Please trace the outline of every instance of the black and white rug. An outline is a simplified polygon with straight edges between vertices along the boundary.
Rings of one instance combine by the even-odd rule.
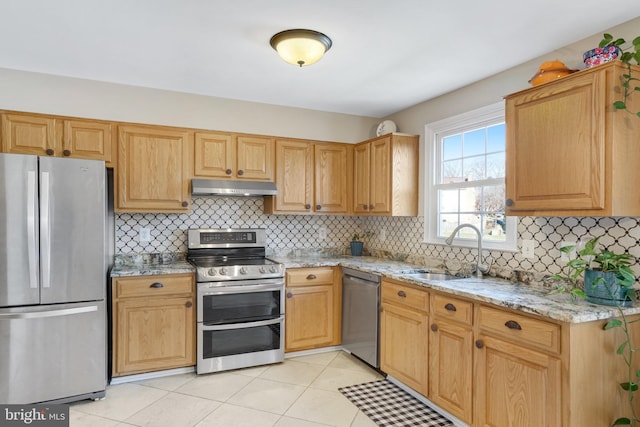
[[[372,382],[340,388],[339,391],[380,427],[430,427],[453,426],[453,423],[388,380],[380,380]]]

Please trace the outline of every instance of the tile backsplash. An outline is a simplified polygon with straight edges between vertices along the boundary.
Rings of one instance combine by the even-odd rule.
[[[441,259],[474,262],[476,250],[423,243],[424,227],[424,217],[370,217],[315,215],[268,215],[263,213],[263,197],[240,198],[228,197],[193,197],[193,212],[182,214],[116,214],[115,225],[116,255],[128,255],[140,253],[186,252],[186,229],[191,228],[266,228],[268,253],[275,254],[304,253],[309,250],[348,253],[349,238],[355,231],[386,229],[386,237],[384,242],[373,236],[366,241],[366,248],[371,251],[395,257],[415,259]],[[534,259],[524,259],[519,252],[490,251],[494,268],[509,271],[517,270],[528,271],[542,275],[559,273],[561,266],[559,246],[560,241],[576,241],[600,236],[601,245],[618,252],[625,251],[640,259],[640,217],[519,217],[518,222],[518,241],[529,239],[535,242]],[[139,243],[139,230],[142,226],[151,230],[151,242]],[[326,230],[327,239],[319,240],[319,231],[323,226]],[[640,275],[640,264],[636,263],[632,268]]]

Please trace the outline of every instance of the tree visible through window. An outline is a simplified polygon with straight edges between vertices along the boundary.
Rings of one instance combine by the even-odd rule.
[[[467,223],[475,226],[481,231],[484,246],[497,248],[508,249],[515,244],[515,221],[505,218],[505,134],[504,111],[503,105],[495,105],[490,107],[435,123],[427,126],[428,162],[432,167],[433,174],[429,176],[427,213],[426,230],[427,241],[442,243],[459,224]],[[477,235],[471,228],[463,228],[459,233],[455,242],[464,246],[477,245]]]

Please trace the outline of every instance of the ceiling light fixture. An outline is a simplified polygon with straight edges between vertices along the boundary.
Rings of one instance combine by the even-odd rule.
[[[320,60],[326,51],[330,49],[332,45],[331,39],[326,35],[316,31],[304,29],[293,29],[280,32],[271,37],[270,44],[276,50],[281,58],[288,63],[300,66],[300,67],[310,65]]]

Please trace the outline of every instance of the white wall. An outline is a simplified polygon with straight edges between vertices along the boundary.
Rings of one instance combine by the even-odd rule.
[[[240,132],[309,139],[353,143],[375,136],[375,128],[380,119],[374,118],[270,105],[160,90],[6,69],[0,68],[0,109],[23,111],[118,121]]]

